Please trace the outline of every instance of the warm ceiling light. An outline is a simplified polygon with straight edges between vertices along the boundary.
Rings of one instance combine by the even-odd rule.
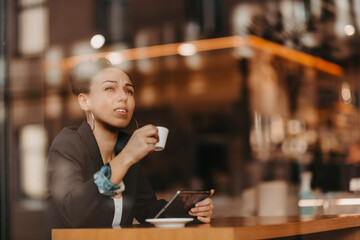
[[[177,50],[178,50],[178,53],[183,56],[190,56],[194,55],[197,51],[197,50],[194,44],[188,43],[182,43],[184,44],[180,44]]]
[[[99,34],[98,34],[96,35],[95,35],[91,38],[90,43],[91,47],[95,49],[99,49],[100,48],[104,45],[105,41],[105,37],[103,35]]]
[[[123,54],[116,52],[112,52],[108,54],[107,53],[106,57],[113,65],[117,65],[122,63],[125,60]]]
[[[353,25],[349,24],[344,26],[344,31],[347,36],[350,36],[354,34],[355,33],[355,29]]]
[[[344,102],[348,104],[351,103],[352,99],[350,87],[349,83],[345,82],[343,82],[341,86],[341,96]]]
[[[195,41],[196,45],[192,43],[185,43],[181,44],[177,43],[160,45],[129,49],[124,49],[120,51],[128,61],[168,56],[179,54],[186,56],[195,54],[197,52],[207,51],[221,49],[245,47],[266,51],[294,62],[296,62],[309,67],[313,67],[318,70],[337,76],[343,76],[343,69],[338,65],[296,50],[287,48],[283,46],[255,36],[249,36],[245,39],[239,36],[229,36],[220,38],[199,40]],[[64,63],[61,65],[65,68],[71,67],[79,61],[83,59],[104,56],[104,53],[95,53],[84,56],[74,56],[64,59]],[[45,62],[45,68],[49,69],[50,67],[48,62]]]

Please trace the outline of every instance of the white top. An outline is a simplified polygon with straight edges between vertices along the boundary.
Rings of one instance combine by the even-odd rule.
[[[121,198],[116,198],[112,199],[114,200],[115,209],[114,216],[112,224],[113,227],[119,227],[120,225],[121,220],[122,216],[123,202],[123,197],[119,197]]]

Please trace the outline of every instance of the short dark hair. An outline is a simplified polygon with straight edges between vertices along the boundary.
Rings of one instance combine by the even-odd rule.
[[[74,95],[78,96],[81,93],[90,93],[90,90],[91,82],[96,75],[103,70],[113,67],[113,66],[110,61],[105,58],[99,58],[95,60],[86,60],[77,64],[71,71],[70,76],[70,81],[71,89]]]

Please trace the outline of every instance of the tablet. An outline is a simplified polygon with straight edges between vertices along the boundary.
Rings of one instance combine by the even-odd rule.
[[[210,191],[192,191],[178,190],[166,205],[158,212],[154,218],[158,218],[161,215],[168,218],[180,218],[187,217],[191,216],[187,213],[191,210],[190,209],[194,207],[197,202],[204,200],[204,199],[209,197],[211,193]]]

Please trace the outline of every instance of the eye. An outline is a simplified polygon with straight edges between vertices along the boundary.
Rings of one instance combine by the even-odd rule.
[[[126,89],[125,92],[130,95],[134,95],[134,94],[133,90],[129,89]]]
[[[105,88],[105,91],[113,91],[114,89],[114,87],[110,86],[109,86]]]

